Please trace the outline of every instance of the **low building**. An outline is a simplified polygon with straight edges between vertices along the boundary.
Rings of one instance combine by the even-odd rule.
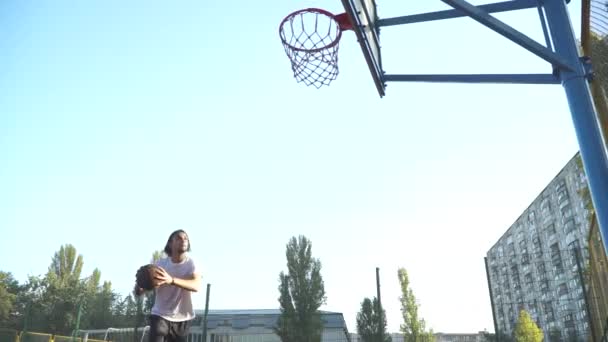
[[[207,317],[207,342],[281,342],[279,336],[274,332],[280,313],[280,309],[270,309],[268,310],[209,310]],[[337,312],[321,311],[321,316],[324,326],[321,342],[351,342],[347,327],[342,313]],[[203,312],[196,311],[197,318],[191,329],[191,333],[196,334],[202,333],[203,325]]]
[[[438,333],[434,334],[437,342],[484,342],[485,340],[484,334],[481,332],[477,333]]]
[[[277,321],[280,315],[280,309],[272,309],[268,310],[210,310],[207,316],[206,337],[204,331],[204,312],[196,309],[196,316],[191,326],[186,342],[282,342],[274,330],[277,325]],[[148,341],[149,326],[137,328],[111,328],[92,330],[80,330],[78,334],[84,342],[95,339],[103,341],[124,342],[144,342]],[[351,342],[344,318],[342,313],[337,312],[321,311],[321,317],[324,324],[321,342]]]
[[[485,342],[485,332],[479,332],[477,333],[434,333],[435,342]],[[392,342],[403,342],[405,341],[403,333],[392,333],[391,336]],[[357,334],[351,334],[351,342],[363,342],[359,339]],[[424,338],[420,338],[418,342],[426,342]]]

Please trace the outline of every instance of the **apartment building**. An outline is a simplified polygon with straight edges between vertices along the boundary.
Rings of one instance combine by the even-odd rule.
[[[589,231],[589,212],[585,209],[589,199],[583,193],[588,186],[579,155],[576,154],[507,230],[506,232],[487,253],[486,264],[492,307],[496,329],[504,334],[512,335],[520,310],[524,309],[528,311],[537,324],[545,332],[545,341],[560,341],[587,340],[589,335],[588,315],[580,272],[589,258],[587,243]]]

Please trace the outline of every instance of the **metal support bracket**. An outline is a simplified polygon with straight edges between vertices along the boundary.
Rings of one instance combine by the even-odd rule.
[[[570,65],[565,59],[532,39],[503,22],[493,17],[482,9],[471,4],[464,0],[440,0],[452,7],[465,13],[473,19],[503,36],[543,59],[547,61],[553,65],[565,70],[572,71],[576,68]]]
[[[584,69],[585,74],[585,78],[591,83],[594,79],[594,71],[590,56],[583,56],[579,58]]]

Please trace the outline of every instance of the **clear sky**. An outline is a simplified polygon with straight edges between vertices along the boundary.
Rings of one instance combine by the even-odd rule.
[[[72,243],[84,257],[86,274],[97,267],[118,292],[125,296],[132,287],[136,268],[149,260],[153,251],[162,248],[171,230],[182,228],[190,234],[194,257],[203,270],[203,282],[211,284],[210,309],[257,309],[278,307],[278,273],[285,268],[285,245],[291,236],[302,234],[313,240],[313,255],[320,259],[328,300],[323,309],[344,312],[349,330],[356,331],[355,316],[364,297],[375,296],[375,267],[380,267],[382,295],[390,331],[396,332],[400,326],[398,267],[407,268],[422,316],[436,332],[475,332],[493,327],[483,256],[578,149],[565,96],[562,86],[424,84],[420,83],[389,84],[386,97],[379,99],[353,32],[344,33],[340,47],[340,77],[329,86],[318,90],[295,82],[278,35],[278,25],[285,15],[300,8],[321,7],[336,13],[342,12],[339,0],[201,1],[22,1],[0,1],[0,270],[12,272],[19,281],[45,273],[55,251],[63,244]],[[551,73],[549,64],[468,18],[382,29],[384,68],[389,73]],[[381,18],[448,8],[441,1],[377,0]],[[535,9],[497,16],[542,43],[542,33]],[[579,32],[580,0],[569,3],[574,27]],[[196,295],[196,308],[204,308],[204,292]]]

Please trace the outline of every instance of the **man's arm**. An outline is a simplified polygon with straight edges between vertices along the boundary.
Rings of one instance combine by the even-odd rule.
[[[198,273],[193,273],[189,279],[184,279],[173,277],[172,278],[173,283],[172,284],[193,292],[197,292],[200,290],[201,280],[201,275]]]
[[[200,289],[201,279],[201,275],[197,272],[193,273],[190,277],[186,278],[181,278],[173,277],[167,273],[162,267],[160,273],[156,278],[160,281],[159,285],[166,285],[164,284],[178,286],[187,290],[194,292],[198,292]]]

